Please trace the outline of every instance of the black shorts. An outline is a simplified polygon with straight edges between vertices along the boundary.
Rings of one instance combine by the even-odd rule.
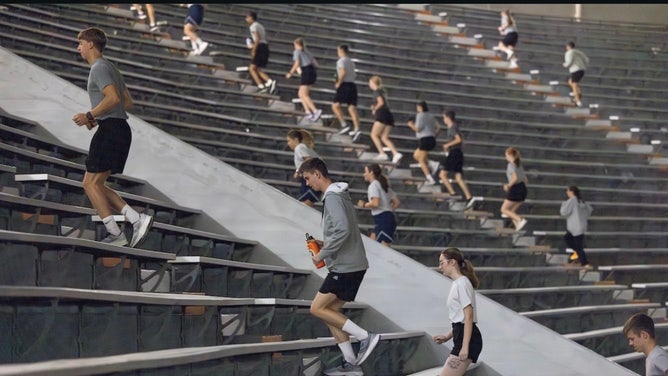
[[[575,83],[579,83],[584,76],[585,72],[584,70],[578,70],[580,71],[573,72],[569,74],[569,80]]]
[[[433,150],[436,144],[436,140],[434,136],[430,136],[426,137],[423,137],[418,140],[418,148],[419,150],[428,151]]]
[[[200,26],[203,24],[204,14],[204,7],[200,4],[193,4],[188,8],[188,12],[184,22],[184,24],[192,24],[196,26]]]
[[[307,65],[309,66],[305,66],[301,67],[301,74],[300,85],[312,85],[316,82],[317,78],[317,72],[314,66],[312,65]]]
[[[527,194],[527,188],[524,182],[520,182],[515,184],[511,186],[507,193],[506,199],[510,201],[517,202],[522,202],[526,200]]]
[[[98,120],[98,127],[91,141],[88,155],[85,162],[86,172],[99,173],[109,171],[113,174],[123,172],[128,156],[132,139],[131,128],[125,119],[115,118],[108,118],[110,119]]]
[[[482,350],[483,344],[482,336],[475,322],[473,324],[473,328],[471,338],[469,344],[469,353],[468,358],[472,360],[473,363],[476,363]],[[464,323],[452,323],[453,337],[453,347],[450,354],[458,356],[463,343],[464,329]]]
[[[385,105],[384,105],[375,110],[375,116],[374,120],[383,124],[387,126],[394,126],[394,119],[393,115],[389,109],[389,107]]]
[[[254,55],[251,59],[251,64],[262,68],[266,67],[268,63],[269,57],[269,49],[268,44],[264,43],[260,43],[257,47]]]
[[[503,45],[508,46],[516,46],[516,45],[518,41],[518,33],[516,32],[508,32],[504,37],[502,41]]]
[[[376,241],[381,242],[392,243],[394,234],[396,230],[397,225],[396,218],[394,213],[390,211],[385,211],[381,213],[373,216],[374,221],[375,225],[373,232],[376,236]]]
[[[319,290],[319,292],[324,294],[331,293],[335,294],[337,298],[343,301],[354,301],[366,271],[365,270],[347,273],[339,273],[329,272],[322,285]]]
[[[314,190],[307,185],[305,179],[301,178],[301,184],[300,195],[298,199],[301,202],[308,200],[309,200],[314,203],[319,201],[320,199],[320,192]]]
[[[343,82],[336,91],[336,93],[333,102],[336,103],[344,103],[353,106],[357,106],[357,89],[355,83],[347,82]]]
[[[448,155],[441,161],[440,169],[448,172],[457,173],[463,173],[463,165],[464,159],[462,149],[460,148],[449,149]]]

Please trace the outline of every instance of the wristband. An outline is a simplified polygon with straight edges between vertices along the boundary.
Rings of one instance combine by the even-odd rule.
[[[95,120],[95,119],[91,113],[92,112],[86,112],[86,116],[87,118],[90,122],[94,122]]]

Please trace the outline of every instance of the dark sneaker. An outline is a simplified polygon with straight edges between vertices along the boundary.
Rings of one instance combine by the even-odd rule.
[[[368,357],[371,353],[378,343],[380,339],[380,334],[369,333],[367,338],[360,341],[360,347],[357,358],[356,363],[357,366],[361,365]]]
[[[144,241],[153,222],[153,217],[145,214],[141,212],[139,221],[133,224],[133,233],[132,238],[130,243],[130,247],[136,247],[140,245]]]

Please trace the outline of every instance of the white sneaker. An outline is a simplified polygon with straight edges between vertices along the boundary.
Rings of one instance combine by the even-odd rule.
[[[312,121],[316,121],[320,118],[322,114],[322,110],[318,109],[311,117],[311,118]]]
[[[432,175],[435,175],[438,171],[439,166],[440,168],[440,163],[436,161],[430,160],[428,162],[429,169]]]
[[[425,180],[424,184],[429,186],[437,184],[436,183],[436,182],[431,175],[427,176],[426,177],[426,182]]]
[[[270,94],[274,94],[276,90],[276,86],[277,84],[276,80],[272,80],[270,84],[269,85],[269,92]]]
[[[140,245],[144,241],[153,222],[153,217],[145,214],[141,212],[139,221],[133,224],[133,233],[132,238],[130,243],[130,247],[136,247]]]
[[[465,206],[465,210],[470,209],[474,204],[476,200],[474,197],[470,197],[472,198],[468,200]]]
[[[582,102],[581,101],[577,101],[576,103],[577,107],[582,107]]]
[[[512,60],[509,65],[510,70],[511,69],[514,69],[519,67],[516,60]]]
[[[508,53],[507,58],[507,60],[511,60],[515,54],[513,50],[512,50]]]
[[[392,163],[396,164],[402,159],[403,155],[400,153],[398,153],[394,155],[392,159]]]
[[[323,371],[323,374],[327,376],[344,376],[342,375],[351,376],[363,376],[363,371],[361,367],[347,362],[345,362],[340,366],[328,369]]]
[[[524,228],[528,221],[527,220],[523,218],[518,225],[517,230],[518,231],[519,231],[523,228]]]
[[[199,47],[197,50],[197,55],[201,55],[201,53],[203,53],[209,45],[209,43],[207,42],[203,42]]]
[[[387,155],[388,154],[381,153],[383,154],[378,154],[377,156],[373,158],[373,160],[382,161],[387,161],[389,159]]]
[[[360,341],[360,346],[358,355],[357,359],[355,363],[358,366],[362,364],[368,357],[374,349],[378,343],[380,339],[380,334],[368,333],[368,338]]]
[[[100,241],[103,243],[118,246],[126,246],[128,243],[127,239],[124,233],[122,231],[119,235],[115,235],[109,234],[105,238]]]
[[[342,124],[341,130],[337,133],[340,135],[342,135],[349,131],[350,131],[351,127],[349,125],[345,124],[343,126]]]
[[[359,138],[361,135],[361,131],[359,130],[355,131],[353,131],[352,140],[352,142],[356,142]]]

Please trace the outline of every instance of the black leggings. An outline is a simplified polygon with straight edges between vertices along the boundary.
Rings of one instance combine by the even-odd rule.
[[[565,242],[568,247],[573,249],[577,254],[581,265],[585,265],[589,263],[588,262],[586,255],[584,251],[584,235],[574,236],[569,232],[567,231],[564,237]]]

